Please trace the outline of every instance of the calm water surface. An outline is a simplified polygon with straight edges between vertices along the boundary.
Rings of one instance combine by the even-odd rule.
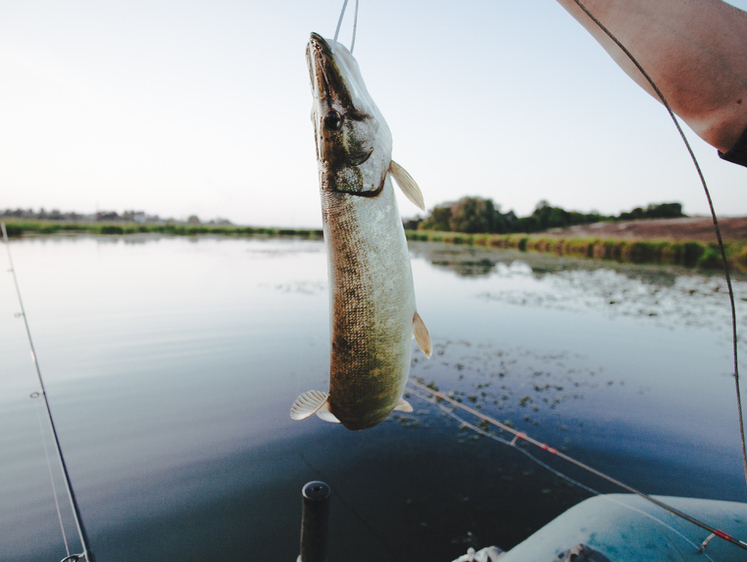
[[[509,548],[589,493],[570,486],[513,449],[475,435],[433,405],[411,395],[415,413],[395,416],[373,429],[355,433],[317,419],[292,423],[287,412],[297,395],[312,388],[326,391],[330,341],[324,244],[314,241],[196,238],[142,237],[28,239],[10,243],[40,365],[82,512],[98,561],[295,560],[298,549],[301,487],[310,480],[324,479],[332,488],[330,560],[453,560],[471,546]],[[723,280],[671,270],[427,244],[411,245],[419,312],[430,329],[436,351],[430,361],[416,350],[411,374],[646,492],[745,501],[731,363],[729,310]],[[65,556],[40,429],[36,378],[4,250],[0,261],[0,560],[58,560]],[[603,493],[614,489],[553,459],[544,460]],[[747,282],[736,280],[740,329],[746,329]],[[63,511],[73,553],[79,551],[68,510]]]

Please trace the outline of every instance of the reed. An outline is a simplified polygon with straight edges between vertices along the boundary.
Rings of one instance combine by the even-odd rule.
[[[470,235],[451,232],[419,230],[406,232],[408,240],[450,243],[462,245],[477,245],[495,249],[514,249],[524,252],[535,252],[552,253],[559,256],[568,256],[616,261],[625,263],[674,265],[702,269],[718,269],[722,267],[720,253],[715,245],[706,244],[698,241],[637,240],[588,238],[558,238],[545,235],[488,234]],[[733,271],[747,272],[747,240],[725,240],[727,259]]]

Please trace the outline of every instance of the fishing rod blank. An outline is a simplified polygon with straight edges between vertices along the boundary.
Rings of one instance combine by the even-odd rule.
[[[44,400],[64,479],[65,485],[70,502],[83,551],[81,555],[73,555],[63,559],[70,562],[84,559],[88,562],[95,562],[95,558],[89,546],[89,540],[84,526],[59,440],[35,350],[17,279],[14,268],[5,223],[0,221],[0,228],[6,248],[10,267],[21,311],[20,315],[23,319],[30,348],[32,362],[35,367],[41,391],[40,393]]]

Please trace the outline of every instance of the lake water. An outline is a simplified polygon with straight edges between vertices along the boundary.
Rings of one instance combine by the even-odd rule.
[[[472,546],[510,547],[589,494],[567,484],[514,449],[476,435],[430,403],[410,395],[415,412],[392,417],[375,428],[356,433],[318,419],[291,422],[288,409],[300,392],[328,388],[329,330],[325,252],[322,242],[274,239],[140,237],[59,237],[11,241],[11,249],[40,365],[82,514],[98,561],[296,560],[303,484],[320,479],[331,485],[330,560],[452,560]],[[429,361],[416,349],[411,374],[476,407],[647,493],[745,501],[732,368],[729,308],[723,280],[675,270],[414,242],[411,251],[419,311],[431,332],[435,350]],[[36,378],[4,248],[0,258],[0,560],[59,560],[65,556],[39,425]],[[541,459],[600,492],[618,491],[610,486],[540,453]],[[747,281],[735,280],[741,333],[747,328]],[[72,552],[79,552],[68,507],[62,506]]]

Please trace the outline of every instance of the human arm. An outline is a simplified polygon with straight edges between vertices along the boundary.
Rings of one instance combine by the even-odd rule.
[[[724,154],[731,149],[747,129],[747,13],[720,0],[579,0],[635,57],[663,94],[670,106],[700,137]],[[628,57],[578,5],[575,0],[557,0],[561,5],[587,29],[631,78],[657,99],[660,99],[649,83]]]

